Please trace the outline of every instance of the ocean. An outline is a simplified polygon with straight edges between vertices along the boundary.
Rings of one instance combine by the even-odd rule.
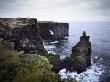
[[[62,79],[67,78],[69,77],[74,78],[79,82],[110,82],[110,22],[70,22],[69,25],[69,36],[67,40],[53,41],[55,42],[49,41],[44,41],[44,44],[45,48],[49,51],[47,52],[53,53],[60,54],[61,59],[63,59],[68,56],[70,56],[72,47],[76,45],[80,38],[80,35],[81,37],[83,31],[86,31],[87,35],[90,36],[90,39],[92,47],[91,59],[92,65],[89,67],[88,67],[86,71],[79,74],[78,74],[75,72],[70,72],[68,71],[67,73],[66,69],[62,69],[59,73],[60,74]],[[96,62],[93,62],[94,61]]]

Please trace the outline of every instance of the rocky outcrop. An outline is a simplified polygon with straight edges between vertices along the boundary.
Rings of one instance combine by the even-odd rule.
[[[88,66],[92,65],[91,64],[91,50],[92,52],[91,47],[91,42],[89,40],[90,36],[86,36],[86,32],[84,30],[83,34],[84,35],[80,37],[80,40],[77,44],[77,45],[72,48],[72,53],[71,57],[75,55],[76,56],[80,56],[85,57],[87,65]]]
[[[0,21],[0,37],[4,39],[6,41],[10,42],[14,42],[14,49],[19,50],[19,51],[24,50],[26,54],[27,53],[43,53],[41,52],[45,51],[43,44],[43,42],[40,37],[39,30],[37,24],[37,19],[33,18],[1,18]]]
[[[36,54],[35,55],[31,54],[26,54],[21,51],[22,52],[18,52],[14,50],[9,50],[11,49],[7,47],[10,47],[8,46],[4,43],[2,42],[4,41],[0,41],[0,82],[63,82],[60,79],[59,75],[53,72],[52,73],[51,67],[52,69],[52,65],[51,65],[46,57]]]
[[[41,34],[42,39],[47,40],[60,40],[64,39],[69,36],[69,24],[68,23],[64,23],[50,22],[41,22],[39,21],[38,23],[40,31],[40,36]]]
[[[61,57],[49,54],[48,53],[44,48],[42,38],[41,40],[40,35],[43,39],[50,40],[60,40],[65,38],[65,36],[68,36],[68,23],[57,23],[53,22],[45,23],[38,23],[39,27],[38,29],[37,23],[37,19],[33,18],[1,18],[0,21],[0,38],[3,38],[3,40],[9,42],[11,46],[10,47],[16,50],[20,51],[24,51],[26,53],[37,53],[42,54],[42,52],[44,56],[47,57],[50,62],[53,66],[53,70],[57,72],[62,69],[65,68],[70,71],[77,71],[79,73],[86,70],[87,67],[91,65],[91,42],[89,40],[90,37],[85,35],[87,34],[84,31],[83,34],[80,38],[80,40],[72,49],[72,53],[70,57],[68,57],[64,60],[60,60],[60,58]]]
[[[72,52],[71,56],[66,58],[65,60],[59,61],[56,63],[54,63],[53,71],[54,69],[56,72],[60,72],[58,71],[64,68],[65,68],[69,71],[71,72],[76,71],[78,73],[80,73],[86,70],[87,67],[91,65],[91,42],[89,42],[89,37],[88,35],[87,37],[85,32],[83,32],[83,36],[80,37],[80,41],[72,48]]]

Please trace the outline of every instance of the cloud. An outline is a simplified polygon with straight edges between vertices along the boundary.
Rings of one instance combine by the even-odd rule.
[[[54,20],[63,21],[68,20],[66,21],[81,20],[87,20],[94,21],[94,18],[99,21],[107,20],[107,21],[109,20],[110,22],[110,0],[0,0],[0,13],[1,11],[0,16],[3,17],[29,17],[27,16],[31,17],[35,17],[41,20]]]

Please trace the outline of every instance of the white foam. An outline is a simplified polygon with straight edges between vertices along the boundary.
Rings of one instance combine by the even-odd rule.
[[[102,65],[98,66],[95,64],[94,64],[84,72],[83,72],[79,74],[78,74],[75,72],[69,73],[71,72],[66,72],[66,69],[62,69],[59,73],[61,75],[61,79],[64,79],[65,77],[65,79],[69,77],[76,79],[78,82],[99,82],[100,75],[103,73],[102,69]]]
[[[58,43],[58,41],[53,41],[55,42],[49,42],[52,43],[55,44],[53,43]]]
[[[96,56],[93,58],[97,59],[100,57]]]
[[[60,55],[60,59],[62,60],[66,58],[68,56],[64,55]]]
[[[47,45],[49,46],[44,46],[44,48],[48,49],[57,48],[53,45],[49,45],[51,46]]]
[[[49,31],[51,34],[52,36],[54,34],[53,31],[49,30]]]

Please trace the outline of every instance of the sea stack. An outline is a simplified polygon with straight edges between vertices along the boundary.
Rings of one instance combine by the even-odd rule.
[[[81,38],[80,36],[80,40],[72,49],[72,53],[69,58],[68,57],[66,61],[67,61],[72,64],[67,64],[69,65],[65,67],[70,71],[75,71],[79,73],[86,70],[87,67],[91,65],[91,42],[89,40],[90,36],[87,36],[85,30],[82,34]]]
[[[90,36],[86,36],[86,32],[84,31],[82,34],[81,38],[80,36],[80,40],[72,49],[72,55],[71,53],[70,57],[68,57],[65,59],[60,61],[59,64],[57,61],[57,64],[55,64],[53,69],[57,72],[61,70],[62,69],[66,68],[68,72],[69,70],[70,72],[77,71],[75,72],[80,73],[86,70],[88,66],[89,67],[91,64],[91,42],[89,40]]]
[[[75,56],[79,57],[77,56],[82,57],[84,57],[84,60],[87,62],[85,62],[87,67],[91,65],[91,50],[92,52],[91,47],[91,42],[89,40],[90,36],[86,36],[86,32],[84,31],[82,34],[81,38],[80,36],[80,40],[72,49],[72,53],[70,57]]]

